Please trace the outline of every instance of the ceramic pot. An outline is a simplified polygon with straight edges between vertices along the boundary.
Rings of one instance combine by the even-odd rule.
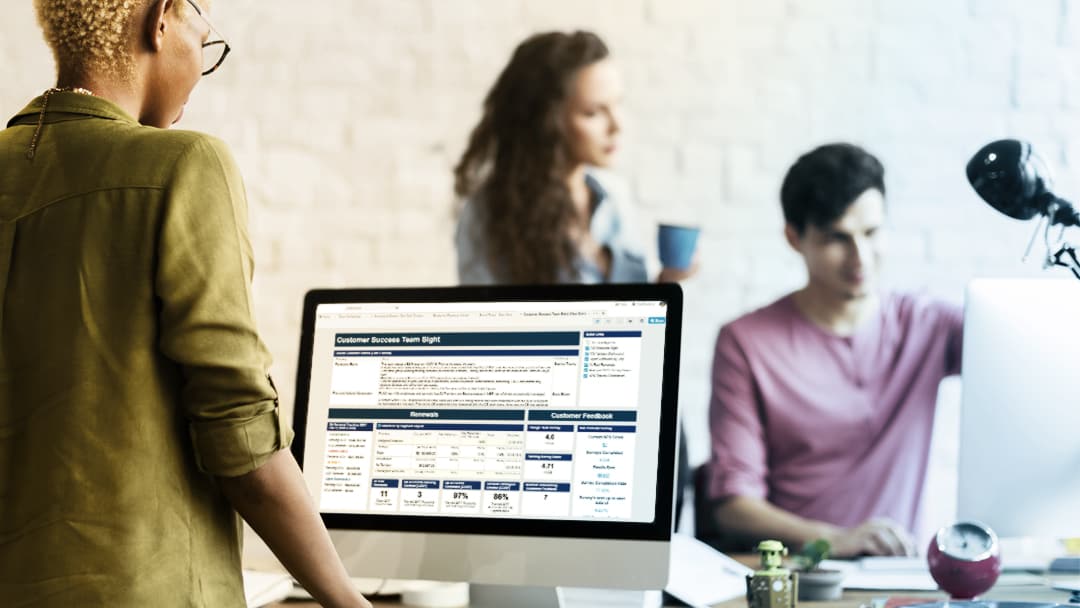
[[[824,601],[840,599],[842,592],[842,586],[844,575],[842,571],[818,569],[808,572],[798,571],[798,600],[803,601]]]

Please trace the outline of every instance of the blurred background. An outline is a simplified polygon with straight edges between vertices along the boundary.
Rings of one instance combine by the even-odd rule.
[[[1002,216],[979,200],[964,179],[964,164],[981,145],[999,137],[1030,140],[1055,174],[1057,194],[1076,200],[1080,191],[1080,0],[323,0],[308,3],[280,0],[214,0],[211,19],[234,48],[225,65],[196,88],[180,127],[216,134],[230,145],[245,175],[256,260],[255,291],[259,326],[275,358],[273,370],[286,412],[291,412],[303,293],[309,288],[444,285],[454,284],[452,169],[479,114],[481,100],[518,41],[539,30],[591,29],[605,38],[626,80],[625,128],[618,171],[631,183],[643,220],[701,224],[701,273],[685,284],[687,306],[680,399],[693,462],[708,458],[707,406],[713,342],[720,324],[803,285],[805,269],[783,240],[778,190],[785,171],[798,155],[823,142],[846,140],[865,146],[885,163],[891,229],[884,283],[961,301],[966,281],[977,276],[1041,276],[1039,247],[1026,263],[1019,261],[1035,226]],[[0,113],[7,119],[54,82],[54,68],[28,0],[6,0],[0,26]],[[959,385],[951,379],[943,385],[928,496],[932,525],[948,519],[955,504],[955,424]]]

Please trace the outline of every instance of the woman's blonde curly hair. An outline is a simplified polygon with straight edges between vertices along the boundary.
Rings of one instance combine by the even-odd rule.
[[[131,77],[133,69],[131,48],[134,16],[153,0],[34,0],[35,11],[46,41],[53,52],[61,80],[82,77],[90,73],[100,73],[123,78]],[[174,10],[184,10],[185,0],[174,1]]]

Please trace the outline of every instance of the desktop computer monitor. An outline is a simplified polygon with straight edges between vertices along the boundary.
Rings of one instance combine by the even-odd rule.
[[[967,291],[964,332],[958,484],[958,517],[986,522],[999,536],[1053,539],[1080,536],[1080,280],[984,279],[972,281]]]
[[[297,383],[293,449],[308,485],[347,569],[355,576],[438,580],[541,588],[568,587],[663,589],[667,578],[674,498],[678,374],[682,295],[676,285],[597,285],[589,286],[494,287],[311,291],[305,301]]]

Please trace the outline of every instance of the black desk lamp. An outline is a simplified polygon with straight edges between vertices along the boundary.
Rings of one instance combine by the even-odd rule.
[[[1030,144],[1012,139],[993,141],[979,150],[968,163],[966,169],[968,180],[979,195],[997,210],[1013,218],[1027,220],[1037,215],[1048,220],[1045,231],[1047,254],[1045,264],[1067,267],[1080,280],[1080,263],[1075,248],[1059,239],[1058,249],[1054,254],[1049,253],[1055,246],[1050,243],[1049,231],[1052,226],[1061,225],[1063,230],[1070,226],[1080,226],[1080,215],[1069,202],[1055,195],[1049,190],[1048,173],[1044,163],[1032,150]]]

